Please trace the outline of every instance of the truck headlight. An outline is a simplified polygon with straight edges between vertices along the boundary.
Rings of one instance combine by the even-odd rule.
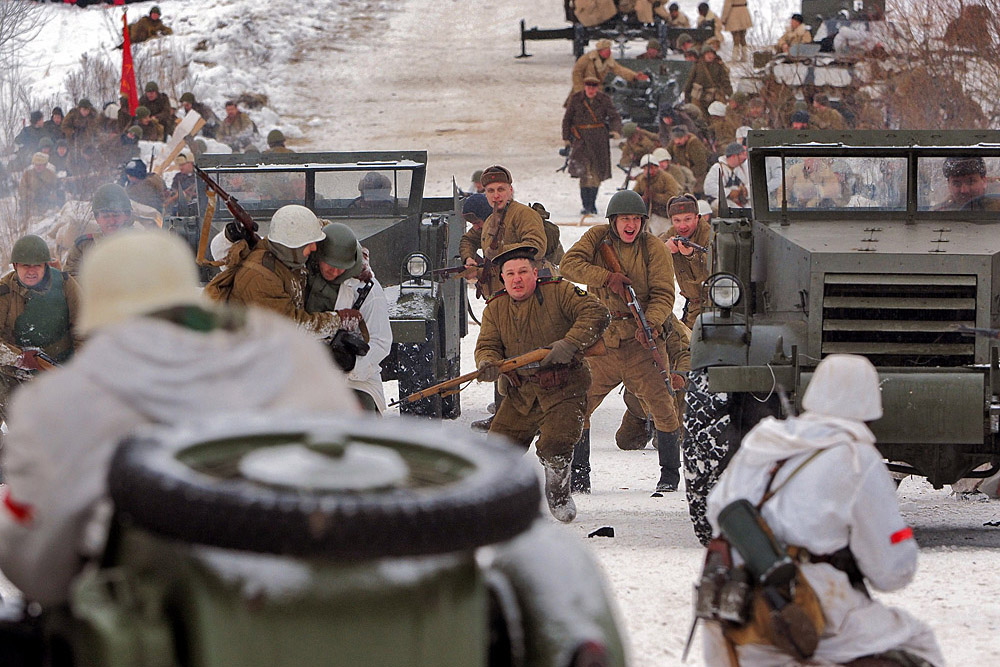
[[[742,292],[739,281],[735,276],[728,274],[718,274],[709,278],[707,287],[709,300],[717,307],[721,309],[731,309],[737,305],[740,301],[742,296]]]
[[[420,253],[412,253],[404,260],[404,272],[408,275],[411,280],[419,281],[426,277],[429,267],[429,261],[427,257]]]

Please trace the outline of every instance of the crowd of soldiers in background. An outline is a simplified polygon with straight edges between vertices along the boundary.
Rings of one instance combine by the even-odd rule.
[[[236,152],[257,152],[260,139],[256,125],[234,100],[227,101],[222,119],[190,92],[183,92],[176,107],[154,81],[145,84],[144,92],[134,114],[130,113],[127,98],[121,97],[118,102],[107,102],[100,112],[89,99],[83,98],[65,114],[61,106],[53,107],[47,120],[41,110],[33,111],[15,140],[14,153],[3,167],[0,190],[17,190],[20,216],[37,216],[59,207],[68,199],[87,200],[100,184],[116,181],[124,185],[133,199],[168,215],[186,215],[193,201],[193,161],[207,150],[206,138],[224,144]],[[175,178],[170,189],[140,156],[139,141],[156,142],[168,141],[182,118],[191,111],[197,112],[206,123],[198,132],[184,137],[187,147],[176,162],[183,178]],[[288,152],[281,130],[273,130],[267,136],[267,151]]]

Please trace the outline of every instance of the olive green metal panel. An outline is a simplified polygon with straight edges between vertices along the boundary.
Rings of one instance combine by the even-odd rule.
[[[872,423],[871,427],[879,442],[887,444],[982,444],[986,437],[986,389],[987,377],[983,372],[971,371],[965,372],[957,369],[953,372],[879,372],[884,415],[882,419]],[[800,381],[803,391],[811,379],[813,373],[802,373]]]
[[[721,366],[708,368],[709,384],[709,390],[716,393],[727,392],[754,392],[762,397],[779,389],[790,392],[795,387],[795,369],[790,366]]]

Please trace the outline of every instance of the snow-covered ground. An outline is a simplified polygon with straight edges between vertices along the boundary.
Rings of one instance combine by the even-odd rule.
[[[424,149],[429,150],[428,193],[450,193],[452,179],[467,188],[471,171],[499,162],[512,170],[517,199],[543,202],[559,223],[576,223],[580,205],[576,183],[559,172],[560,123],[573,60],[569,42],[532,42],[527,46],[532,58],[519,59],[518,21],[525,17],[528,26],[562,27],[562,2],[525,0],[485,4],[446,0],[363,0],[305,3],[289,0],[161,0],[164,17],[176,35],[141,49],[178,48],[194,57],[189,73],[195,94],[221,112],[223,100],[244,93],[266,93],[267,108],[251,112],[262,132],[280,126],[296,150]],[[690,527],[683,493],[657,499],[648,497],[658,475],[654,450],[623,452],[614,447],[614,434],[624,406],[619,396],[612,394],[595,414],[592,425],[594,494],[578,498],[579,518],[566,529],[586,540],[602,564],[621,612],[633,666],[678,665],[691,616],[692,587],[703,555]],[[1000,627],[1000,607],[992,603],[1000,530],[983,524],[1000,520],[1000,503],[967,502],[908,478],[900,488],[900,501],[924,549],[916,582],[902,591],[880,597],[932,623],[949,661],[958,664],[988,657]],[[83,54],[110,50],[113,38],[105,7],[76,8],[45,4],[48,23],[24,55],[36,96],[70,102],[61,82]],[[475,383],[463,393],[461,424],[485,417],[492,389]],[[793,1],[758,2],[778,17],[754,15],[783,26]],[[463,347],[463,368],[470,369],[477,328],[473,325]],[[563,243],[568,248],[586,228],[563,226]],[[586,534],[602,526],[614,526],[616,537],[587,539]],[[603,211],[617,183],[607,182],[601,189],[597,207]],[[128,5],[132,20],[148,10],[150,3]],[[678,0],[684,12],[694,17],[697,0]],[[722,0],[710,0],[711,9],[720,13]],[[701,664],[697,648],[688,663]],[[175,100],[183,90],[167,90]]]

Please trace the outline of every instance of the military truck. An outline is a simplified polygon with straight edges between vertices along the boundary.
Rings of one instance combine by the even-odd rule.
[[[688,393],[689,498],[698,536],[705,538],[704,498],[743,436],[765,415],[785,415],[795,409],[818,361],[831,353],[865,355],[879,369],[885,415],[871,426],[892,472],[925,476],[936,489],[965,477],[991,476],[1000,466],[1000,343],[995,339],[967,335],[959,327],[998,328],[1000,322],[1000,240],[993,233],[1000,221],[1000,131],[813,131],[753,131],[748,138],[752,209],[737,212],[722,210],[714,223],[710,276],[704,290],[705,306],[691,337],[692,391]]]
[[[327,152],[275,154],[205,154],[198,159],[198,165],[243,206],[260,226],[260,234],[266,235],[270,218],[279,207],[289,204],[302,204],[314,211],[321,219],[349,224],[369,253],[370,263],[388,298],[393,337],[392,351],[383,365],[383,381],[398,380],[400,395],[405,395],[460,374],[460,340],[467,332],[467,293],[463,279],[440,282],[431,281],[431,271],[455,263],[464,226],[456,187],[451,197],[424,197],[427,156],[426,151],[399,151],[395,152]],[[402,406],[405,413],[454,419],[460,414],[459,394],[443,397],[438,396]],[[164,225],[185,236],[196,248],[202,224],[201,218],[168,218]],[[216,206],[211,233],[213,239],[233,218],[221,202]],[[199,180],[199,209],[203,213],[209,204],[205,183]],[[389,190],[361,188],[364,178],[391,184]]]

